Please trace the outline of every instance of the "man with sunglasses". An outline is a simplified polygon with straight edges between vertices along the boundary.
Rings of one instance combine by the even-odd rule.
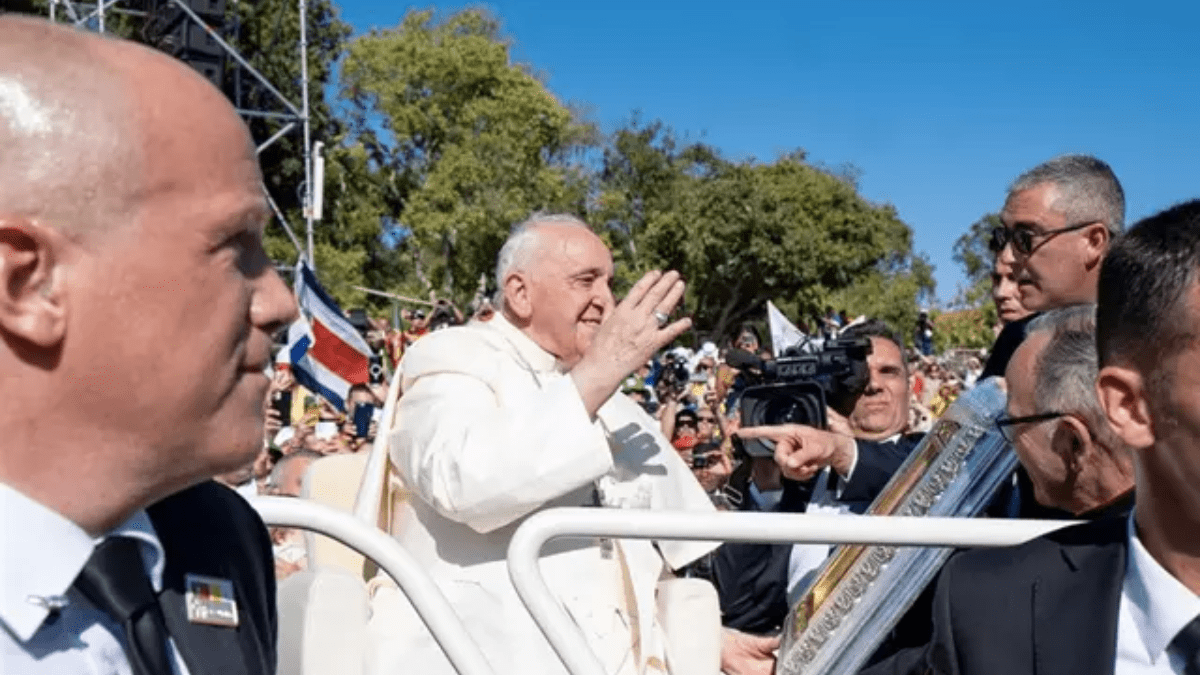
[[[1111,242],[1123,229],[1125,206],[1123,189],[1109,165],[1095,157],[1084,155],[1063,155],[1042,163],[1018,177],[1011,186],[1000,217],[1003,226],[993,229],[990,247],[995,254],[1012,254],[1023,308],[1034,312],[1095,302],[1100,266]],[[997,339],[981,377],[1003,375],[1009,359],[1023,338],[1028,321],[1015,321],[1006,326]]]
[[[1128,517],[1104,518],[1060,530],[1016,547],[965,552],[948,563],[941,576],[934,604],[934,638],[926,648],[899,654],[870,673],[954,673],[965,675],[1054,672],[1062,675],[1157,674],[1195,674],[1200,666],[1200,554],[1196,534],[1200,527],[1200,398],[1200,306],[1200,202],[1184,203],[1138,223],[1116,243],[1100,274],[1096,324],[1099,370],[1094,382],[1100,406],[1114,435],[1130,448],[1137,493],[1137,506]]]

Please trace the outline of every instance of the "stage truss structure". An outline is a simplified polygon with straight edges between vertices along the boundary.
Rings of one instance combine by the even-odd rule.
[[[301,134],[304,171],[302,202],[305,223],[306,245],[302,245],[283,213],[264,187],[264,194],[274,214],[302,257],[306,257],[310,266],[315,270],[313,255],[313,231],[317,208],[314,172],[321,173],[321,159],[313,150],[321,146],[320,141],[314,144],[311,137],[310,88],[308,73],[307,11],[308,0],[297,0],[299,23],[299,43],[296,54],[300,61],[301,99],[298,105],[284,95],[276,85],[250,64],[248,60],[184,0],[156,0],[159,6],[172,6],[185,16],[185,21],[203,30],[237,66],[244,73],[260,85],[277,105],[276,110],[236,106],[239,114],[245,119],[259,118],[272,119],[282,124],[281,128],[257,146],[258,154],[298,128]],[[105,33],[111,17],[117,15],[148,18],[147,0],[95,0],[90,2],[73,0],[49,0],[49,16],[52,21],[69,23],[81,29]],[[228,0],[235,7],[240,0]]]

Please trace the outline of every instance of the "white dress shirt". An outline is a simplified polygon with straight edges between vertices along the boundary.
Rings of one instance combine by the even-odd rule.
[[[94,608],[72,585],[97,545],[107,536],[126,536],[138,540],[146,569],[155,592],[161,591],[165,556],[156,533],[144,509],[103,537],[93,538],[68,519],[5,484],[0,484],[0,607],[0,673],[7,675],[131,675],[131,669],[124,651],[122,629],[107,614]],[[169,645],[177,675],[189,673],[173,644]],[[60,610],[52,613],[50,605],[60,606]]]
[[[789,557],[787,590],[790,604],[794,604],[795,594],[806,587],[813,576],[827,558],[834,547],[829,544],[794,544]],[[805,513],[812,514],[846,514],[851,512],[850,506],[839,501],[842,492],[857,466],[858,452],[856,441],[851,464],[846,476],[836,475],[834,489],[829,489],[831,467],[827,466],[819,473]],[[894,442],[900,438],[899,433],[881,442]]]
[[[1183,657],[1167,650],[1171,642],[1183,627],[1200,615],[1200,598],[1166,570],[1149,554],[1138,538],[1132,512],[1128,522],[1129,553],[1119,606],[1115,675],[1154,675],[1183,674],[1185,665]]]

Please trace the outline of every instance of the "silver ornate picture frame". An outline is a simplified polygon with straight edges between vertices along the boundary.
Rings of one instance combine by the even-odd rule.
[[[793,601],[783,632],[776,672],[782,675],[851,674],[859,670],[939,570],[952,549],[942,548],[847,545],[835,549]],[[866,513],[872,515],[971,517],[982,511],[1017,465],[1016,455],[993,422],[1004,409],[1007,397],[993,377],[960,396],[913,451]]]

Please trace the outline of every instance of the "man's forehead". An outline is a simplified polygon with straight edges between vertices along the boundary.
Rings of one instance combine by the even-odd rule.
[[[1043,183],[1010,194],[1007,199],[1000,215],[1000,219],[1006,227],[1011,228],[1022,225],[1031,226],[1040,226],[1049,218],[1062,215],[1054,206],[1058,198],[1058,187],[1052,183]]]
[[[1012,405],[1015,400],[1023,403],[1031,399],[1034,393],[1032,389],[1036,382],[1036,377],[1034,372],[1037,358],[1049,343],[1050,334],[1045,331],[1035,331],[1028,336],[1018,347],[1014,352],[1007,367],[1005,375],[1006,383],[1008,388],[1009,408],[1013,409]]]
[[[613,262],[611,254],[606,245],[593,233],[584,227],[561,224],[548,224],[544,233],[543,256],[538,256],[544,262],[556,263],[562,267],[571,275],[592,270],[611,275],[613,271]]]
[[[900,348],[889,338],[880,336],[871,336],[872,349],[869,358],[878,363],[885,364],[902,364]]]

